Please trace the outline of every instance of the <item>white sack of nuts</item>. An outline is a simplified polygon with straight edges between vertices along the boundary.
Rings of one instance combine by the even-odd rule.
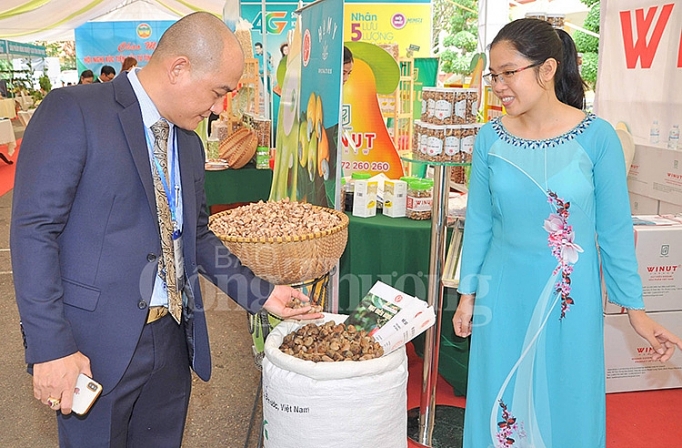
[[[263,361],[263,417],[266,422],[267,438],[264,442],[264,448],[319,448],[378,447],[407,448],[407,358],[404,347],[379,358],[358,362],[310,362],[282,353],[279,348],[285,336],[303,327],[305,323],[284,320],[274,328],[265,342],[265,357]],[[343,322],[347,316],[334,314],[325,314],[324,321]]]
[[[286,336],[305,326],[308,323],[288,320],[279,324],[272,330],[264,345],[265,359],[282,369],[295,372],[319,380],[325,380],[345,378],[357,376],[371,375],[394,369],[400,365],[405,354],[404,348],[383,356],[358,362],[310,362],[282,352],[280,348]],[[329,313],[324,313],[323,323],[331,321],[342,323],[348,316]]]
[[[382,357],[385,351],[378,342],[364,330],[357,330],[354,325],[342,323],[337,324],[333,319],[323,324],[308,323],[294,332],[289,333],[283,340],[280,349],[283,353],[308,361],[319,362],[364,361]]]
[[[224,219],[217,219],[211,223],[211,229],[214,233],[218,234],[248,238],[274,238],[292,236],[301,236],[334,228],[342,223],[340,218],[332,213],[322,212],[309,203],[291,201],[287,198],[279,201],[275,201],[252,203],[236,208]]]

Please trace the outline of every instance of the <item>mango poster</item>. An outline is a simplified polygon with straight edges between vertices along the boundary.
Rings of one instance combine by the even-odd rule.
[[[405,57],[409,54],[413,57],[429,56],[431,43],[431,6],[429,1],[404,2],[346,3],[344,9],[344,45],[352,51],[354,61],[353,70],[343,89],[342,122],[342,149],[341,160],[342,176],[348,176],[356,171],[368,172],[373,175],[382,173],[391,178],[398,178],[404,174],[403,166],[394,142],[386,127],[386,118],[382,113],[377,95],[393,95],[400,81],[400,70],[396,58]]]
[[[343,176],[348,176],[357,171],[368,172],[373,175],[382,173],[391,178],[396,179],[404,175],[404,170],[393,140],[390,136],[380,108],[378,94],[387,95],[395,91],[400,80],[400,72],[397,62],[387,51],[374,44],[362,42],[345,42],[345,47],[349,49],[353,56],[353,67],[351,73],[343,87],[343,103],[341,111],[342,130],[341,141],[341,167]]]

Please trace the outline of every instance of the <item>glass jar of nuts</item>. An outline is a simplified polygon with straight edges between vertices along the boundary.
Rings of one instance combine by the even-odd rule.
[[[432,184],[424,180],[410,182],[408,186],[406,205],[406,216],[411,219],[420,220],[426,220],[431,218],[432,200]]]

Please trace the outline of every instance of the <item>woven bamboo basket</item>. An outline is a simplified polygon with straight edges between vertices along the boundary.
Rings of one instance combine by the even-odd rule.
[[[346,247],[349,219],[347,215],[336,210],[317,206],[313,206],[316,211],[332,213],[340,218],[341,222],[333,228],[303,235],[272,238],[249,238],[218,234],[216,235],[240,261],[257,275],[275,284],[294,284],[318,278],[331,271],[338,261]],[[209,219],[209,225],[216,219],[229,219],[229,215],[238,209],[231,209],[212,215]]]
[[[226,161],[230,169],[239,169],[248,163],[253,157],[256,151],[258,144],[258,138],[255,132],[245,127],[242,127],[228,136],[228,137],[220,142],[220,158]]]

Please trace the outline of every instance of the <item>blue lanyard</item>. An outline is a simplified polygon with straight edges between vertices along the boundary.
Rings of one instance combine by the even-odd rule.
[[[172,147],[170,163],[168,165],[168,175],[170,179],[170,184],[169,186],[168,181],[164,175],[162,167],[153,150],[153,146],[148,133],[145,129],[145,136],[148,144],[148,148],[150,159],[154,164],[165,192],[171,214],[171,217],[176,226],[178,223],[176,216],[177,216],[177,206],[176,189],[177,185],[176,176],[177,150],[177,136],[174,131],[175,142]]]

